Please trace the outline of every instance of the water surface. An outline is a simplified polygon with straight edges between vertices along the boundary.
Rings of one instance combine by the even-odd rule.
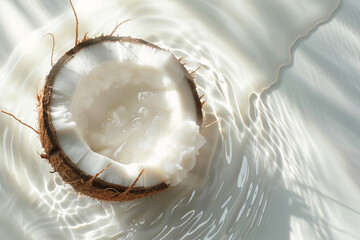
[[[80,33],[93,36],[111,32],[116,24],[128,18],[133,20],[121,26],[117,34],[141,38],[173,51],[176,56],[185,58],[189,71],[201,66],[195,78],[200,94],[204,93],[207,99],[203,132],[207,143],[202,149],[195,168],[181,185],[153,197],[126,203],[103,203],[76,194],[70,186],[64,184],[56,173],[52,174],[50,165],[38,156],[42,149],[36,134],[4,115],[0,117],[0,212],[0,232],[12,239],[360,239],[360,166],[359,162],[360,126],[359,36],[360,2],[353,0],[344,0],[338,8],[338,0],[306,0],[291,2],[283,0],[229,1],[225,3],[218,1],[136,1],[90,1],[74,1],[80,20]],[[33,95],[42,84],[50,68],[51,39],[44,34],[51,32],[56,36],[55,60],[74,45],[74,20],[68,1],[22,0],[16,1],[4,0],[0,12],[0,42],[3,47],[0,51],[0,108],[11,112],[31,125],[36,125],[35,99]],[[210,125],[214,120],[222,118],[218,123]]]

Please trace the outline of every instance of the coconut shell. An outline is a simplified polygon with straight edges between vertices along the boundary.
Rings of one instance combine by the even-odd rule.
[[[128,201],[152,195],[169,188],[167,184],[163,183],[150,187],[134,187],[129,192],[129,187],[113,184],[102,180],[96,177],[92,176],[81,170],[72,162],[62,149],[58,141],[55,129],[52,123],[50,111],[52,90],[56,78],[58,73],[71,58],[82,49],[95,44],[108,41],[109,42],[128,42],[136,44],[142,44],[153,48],[162,49],[157,46],[140,39],[126,37],[104,36],[85,40],[64,54],[53,67],[47,77],[41,93],[41,97],[39,107],[39,127],[40,139],[48,160],[55,172],[58,172],[63,181],[71,185],[77,193],[87,195],[96,199],[108,201]],[[194,102],[196,106],[197,117],[196,122],[200,127],[203,119],[201,101],[196,90],[196,86],[191,75],[179,61],[179,66],[183,71],[186,78],[186,82],[192,91]]]

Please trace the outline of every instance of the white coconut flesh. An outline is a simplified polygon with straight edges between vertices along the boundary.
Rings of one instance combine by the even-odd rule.
[[[101,180],[124,186],[130,186],[144,167],[144,172],[134,187],[151,187],[164,182],[171,186],[179,184],[194,166],[199,149],[205,142],[204,138],[199,134],[199,127],[196,123],[197,115],[193,94],[177,59],[168,51],[141,44],[126,42],[101,42],[82,49],[69,60],[58,73],[54,82],[51,100],[51,118],[61,149],[78,168],[92,176],[96,175],[110,163],[109,167],[98,176]]]

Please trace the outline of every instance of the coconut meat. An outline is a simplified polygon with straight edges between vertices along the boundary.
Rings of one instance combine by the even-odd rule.
[[[205,142],[204,138],[199,134],[199,127],[196,123],[197,116],[194,98],[181,65],[171,52],[145,45],[127,42],[102,42],[82,49],[67,62],[57,75],[53,87],[51,102],[51,119],[61,148],[71,161],[83,171],[93,176],[110,163],[112,164],[98,177],[108,182],[130,187],[142,168],[146,169],[134,187],[150,187],[164,182],[172,186],[176,185],[182,181],[194,166],[199,149]]]

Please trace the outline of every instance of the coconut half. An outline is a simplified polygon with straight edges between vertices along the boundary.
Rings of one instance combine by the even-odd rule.
[[[71,184],[77,192],[102,200],[115,201],[127,201],[150,195],[179,184],[194,166],[199,149],[206,141],[200,134],[200,127],[202,123],[202,105],[192,76],[171,52],[139,39],[127,37],[102,36],[83,41],[65,54],[52,68],[43,87],[39,108],[39,126],[41,142],[51,165],[60,175],[65,182]]]

